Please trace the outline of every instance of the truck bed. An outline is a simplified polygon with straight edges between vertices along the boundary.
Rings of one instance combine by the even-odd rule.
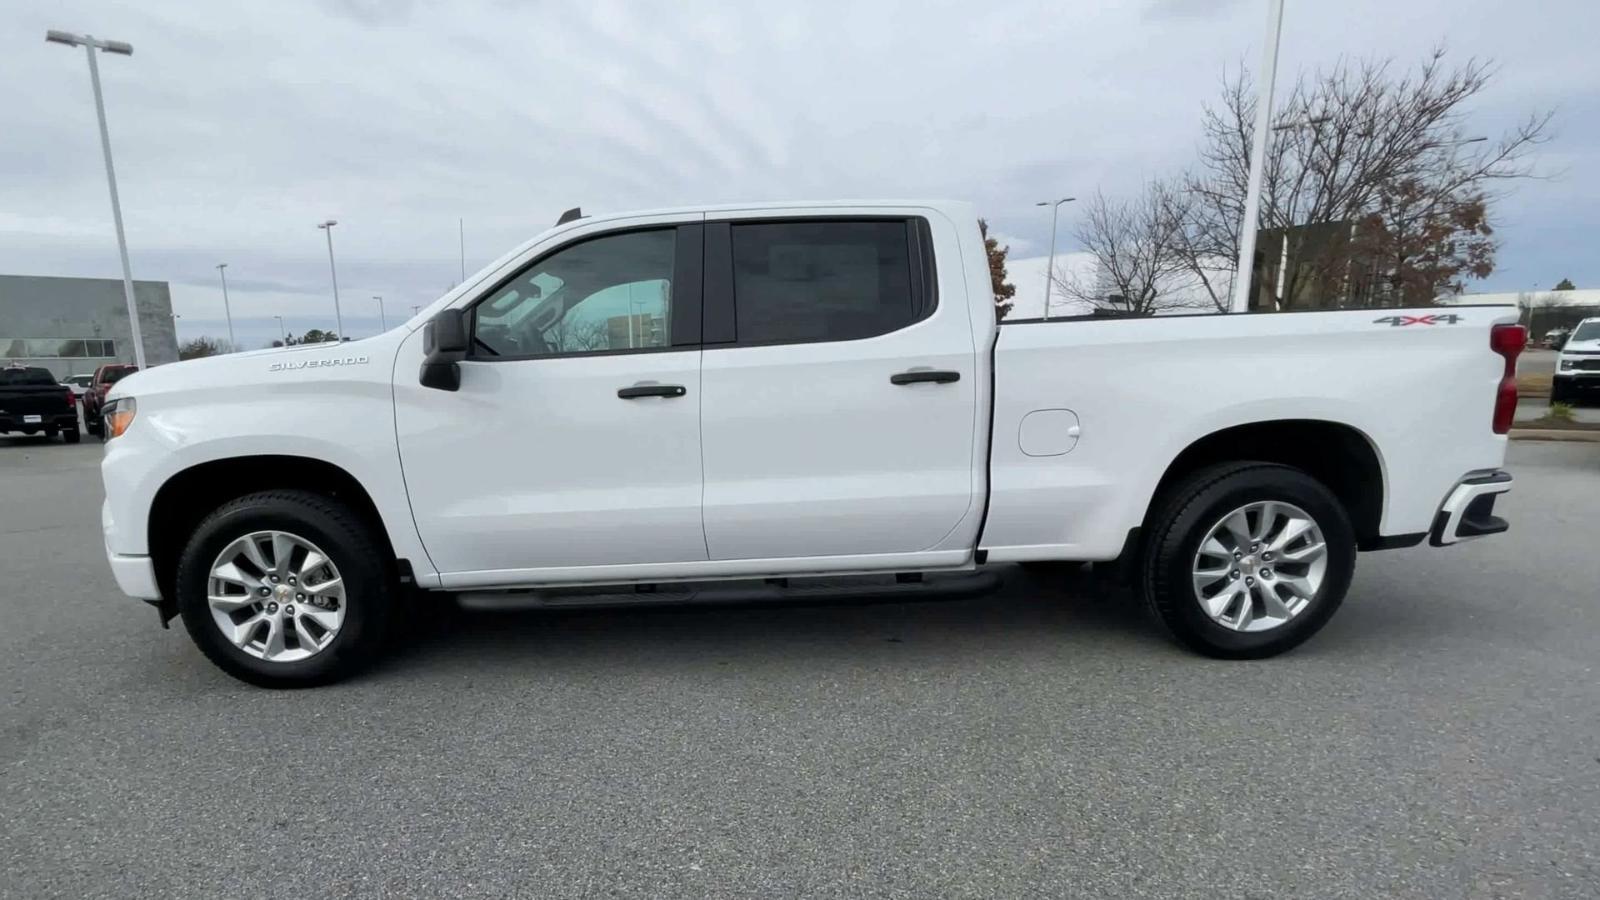
[[[1501,465],[1506,437],[1492,432],[1491,419],[1505,361],[1489,349],[1490,326],[1518,321],[1514,306],[1458,306],[1446,308],[1353,310],[1107,319],[1022,320],[1002,323],[996,342],[990,506],[981,543],[991,561],[1053,557],[1092,560],[1117,558],[1130,530],[1138,527],[1166,468],[1195,442],[1245,423],[1304,421],[1342,423],[1356,431],[1376,455],[1384,484],[1375,537],[1401,540],[1427,532],[1441,501],[1465,472]]]

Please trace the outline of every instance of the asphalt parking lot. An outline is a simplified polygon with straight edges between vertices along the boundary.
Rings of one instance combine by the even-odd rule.
[[[236,683],[208,665],[180,629],[160,631],[150,609],[117,594],[101,554],[97,446],[0,437],[0,682],[0,895],[18,897],[241,896],[809,896],[1595,897],[1600,894],[1600,561],[1595,526],[1600,490],[1600,444],[1512,444],[1516,488],[1502,506],[1514,530],[1468,546],[1364,555],[1349,601],[1323,633],[1290,656],[1251,664],[1207,661],[1167,645],[1132,605],[1088,579],[1009,570],[1001,593],[969,600],[887,605],[461,615],[442,619],[372,674],[311,692],[268,692]]]

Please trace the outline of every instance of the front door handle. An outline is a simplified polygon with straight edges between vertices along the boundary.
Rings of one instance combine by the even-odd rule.
[[[893,385],[904,385],[928,382],[939,384],[957,382],[960,378],[960,373],[956,371],[923,369],[915,369],[891,375],[890,380]]]
[[[680,385],[660,384],[636,384],[617,390],[617,396],[622,399],[633,399],[647,397],[656,397],[673,398],[686,396],[686,388]]]

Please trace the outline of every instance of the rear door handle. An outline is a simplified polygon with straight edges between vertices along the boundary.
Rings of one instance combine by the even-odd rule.
[[[960,373],[956,371],[944,370],[919,369],[893,374],[890,378],[891,383],[897,385],[904,385],[927,382],[944,384],[955,382],[960,379]]]
[[[656,397],[673,398],[686,396],[686,388],[680,385],[660,384],[636,384],[617,390],[617,396],[622,399],[633,399],[647,397]]]

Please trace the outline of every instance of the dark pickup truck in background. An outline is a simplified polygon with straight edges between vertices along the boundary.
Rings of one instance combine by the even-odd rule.
[[[23,434],[44,433],[48,438],[61,434],[67,443],[77,443],[81,438],[78,422],[77,396],[70,388],[59,383],[49,370],[41,367],[11,366],[0,370],[0,434],[19,432]]]
[[[97,368],[89,385],[82,396],[84,428],[91,434],[99,436],[103,434],[102,417],[102,409],[106,396],[112,385],[123,378],[138,371],[138,367],[130,364],[107,364]]]

